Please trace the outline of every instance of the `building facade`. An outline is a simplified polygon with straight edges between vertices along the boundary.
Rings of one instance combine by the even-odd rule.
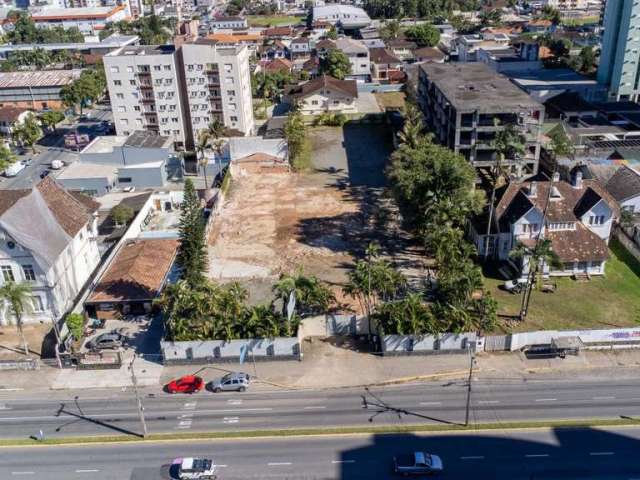
[[[433,130],[438,141],[463,156],[476,168],[491,168],[496,164],[497,156],[493,143],[497,132],[512,124],[525,138],[525,154],[520,158],[503,160],[503,166],[510,167],[513,174],[519,177],[537,173],[540,153],[541,131],[544,119],[544,106],[532,99],[503,76],[498,74],[482,63],[421,64],[419,72],[418,100],[428,125]]]
[[[599,83],[607,88],[609,98],[613,100],[629,100],[636,101],[640,92],[640,37],[636,33],[640,25],[640,4],[631,0],[606,0],[604,16],[604,30],[597,77]]]

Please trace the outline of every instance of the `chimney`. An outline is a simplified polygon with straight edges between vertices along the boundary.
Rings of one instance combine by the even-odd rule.
[[[533,181],[531,182],[530,182],[528,190],[528,196],[532,198],[535,198],[537,194],[537,182]]]
[[[556,171],[556,172],[553,173],[552,178],[552,182],[559,182],[560,180],[560,173]]]
[[[583,176],[582,171],[579,170],[575,172],[573,179],[572,186],[577,189],[582,189],[583,185]]]

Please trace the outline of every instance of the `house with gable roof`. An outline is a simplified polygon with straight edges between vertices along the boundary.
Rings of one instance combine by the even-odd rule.
[[[520,244],[533,248],[539,239],[549,239],[553,250],[558,256],[563,267],[543,266],[543,274],[555,276],[569,276],[577,274],[604,275],[606,261],[609,257],[608,245],[614,220],[619,217],[619,209],[610,194],[595,181],[583,179],[581,171],[577,171],[570,182],[562,181],[557,173],[552,179],[535,177],[525,181],[512,182],[497,191],[495,207],[489,236],[487,233],[488,212],[471,222],[470,235],[481,257],[488,256],[500,261],[511,261],[519,270],[523,279],[529,271],[528,258],[518,259],[511,258],[510,252]]]
[[[83,288],[100,261],[100,255],[96,239],[97,233],[97,212],[99,205],[87,196],[67,192],[51,178],[47,177],[31,189],[15,190],[0,190],[0,282],[28,283],[32,290],[31,296],[32,308],[27,309],[23,317],[23,323],[48,322],[64,315]],[[14,324],[15,320],[7,304],[1,304],[0,309],[0,325]]]
[[[286,102],[297,105],[302,115],[318,115],[325,112],[349,114],[358,112],[356,101],[358,97],[357,84],[355,80],[339,80],[330,76],[325,75],[321,75],[305,83],[293,87],[288,90],[286,97]]]

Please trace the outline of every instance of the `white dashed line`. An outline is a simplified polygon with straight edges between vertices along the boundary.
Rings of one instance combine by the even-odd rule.
[[[187,414],[183,414],[176,418],[179,418],[177,419],[192,418],[194,414],[194,413],[189,413]]]
[[[534,401],[539,402],[544,402],[557,401],[557,398],[541,398]]]
[[[326,409],[326,406],[308,406],[303,408],[305,409],[303,410],[317,410]]]
[[[549,457],[549,454],[527,454],[526,453],[525,458],[538,458]]]
[[[435,402],[420,402],[420,405],[427,406],[441,405],[442,403],[443,402],[439,402],[433,401]]]
[[[197,402],[188,402],[183,405],[183,410],[193,410],[196,408]]]
[[[590,452],[590,455],[593,456],[608,456],[613,455],[616,453],[612,452]]]
[[[482,400],[477,402],[480,404],[494,404],[501,403],[497,400]]]
[[[12,472],[12,475],[31,475],[36,473],[32,471],[15,471],[17,472]]]
[[[215,465],[215,467],[223,468],[227,468],[229,466],[225,464],[221,464],[219,465]]]
[[[227,400],[227,403],[231,405],[240,405],[244,402],[243,401],[242,399],[231,399]]]
[[[333,459],[332,464],[351,464],[355,463],[355,460],[334,460]]]
[[[182,420],[184,421],[180,421],[179,424],[181,426],[190,426],[192,424],[192,420]]]
[[[459,458],[462,460],[481,460],[485,458],[484,456],[463,456]]]
[[[239,421],[239,417],[224,417],[223,422],[226,423],[238,423]]]
[[[615,396],[595,396],[597,397],[592,397],[593,400],[612,400],[616,398]]]
[[[290,462],[271,462],[266,465],[271,466],[285,466],[292,465],[292,463]]]
[[[77,473],[92,473],[99,472],[99,470],[95,469],[81,469],[74,471]]]

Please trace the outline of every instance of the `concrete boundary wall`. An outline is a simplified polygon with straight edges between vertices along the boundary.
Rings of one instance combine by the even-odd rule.
[[[399,355],[451,353],[463,353],[467,352],[469,347],[475,346],[477,338],[475,333],[450,333],[435,336],[431,335],[383,335],[380,339],[382,356]]]
[[[511,334],[510,351],[514,351],[530,345],[539,345],[550,344],[553,338],[566,337],[579,337],[586,349],[619,348],[640,348],[640,328],[622,328],[620,329],[580,330],[557,331],[553,330],[547,331],[536,331]]]
[[[300,346],[298,338],[277,337],[270,339],[241,339],[228,341],[222,340],[176,342],[164,341],[160,342],[163,355],[163,364],[168,365],[191,364],[223,363],[239,361],[243,348],[249,348],[245,358],[245,362],[280,360],[300,360]]]

